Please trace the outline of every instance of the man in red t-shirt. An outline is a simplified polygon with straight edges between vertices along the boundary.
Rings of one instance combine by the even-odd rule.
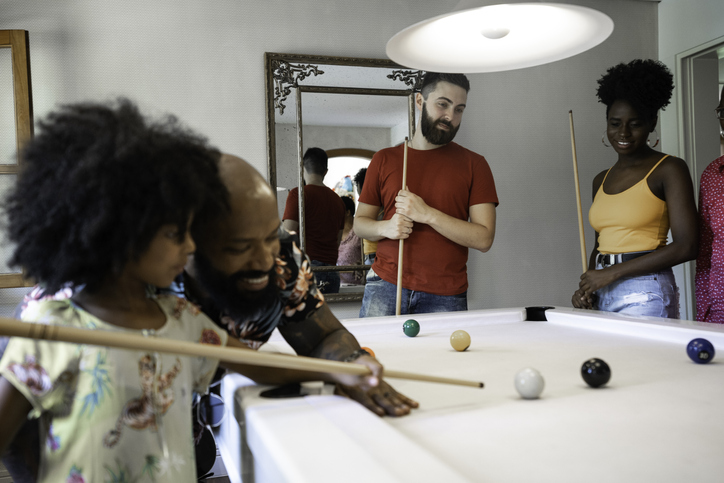
[[[468,247],[487,252],[493,243],[498,200],[493,177],[488,164],[483,157],[452,142],[459,127],[466,104],[469,82],[463,74],[427,73],[422,83],[421,92],[416,94],[416,104],[421,113],[417,128],[408,148],[407,187],[402,190],[403,145],[384,149],[375,154],[369,166],[356,215],[354,229],[360,237],[378,242],[376,258],[368,274],[360,317],[394,315],[396,307],[398,240],[404,239],[401,314],[467,310],[467,268]],[[376,220],[379,209],[384,207],[384,220]]]
[[[304,190],[305,214],[305,250],[315,266],[336,266],[338,251],[344,226],[345,208],[343,201],[334,191],[324,185],[323,180],[327,172],[328,158],[325,151],[314,146],[306,151],[303,158],[305,183]],[[287,197],[283,219],[284,227],[289,231],[298,231],[299,225],[298,188],[293,188]],[[316,283],[322,293],[338,293],[340,284],[339,272],[315,272]]]

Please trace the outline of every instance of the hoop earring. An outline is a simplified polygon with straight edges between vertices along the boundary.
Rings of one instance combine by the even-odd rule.
[[[654,148],[657,146],[658,146],[660,140],[658,132],[657,132],[655,128],[653,132],[657,133],[656,134],[656,140],[652,147],[651,143],[649,139],[647,139],[647,143],[650,147]]]
[[[608,144],[606,144],[605,140],[607,131],[605,129],[601,140],[603,145],[608,148],[608,147],[612,147]]]
[[[724,138],[724,127],[723,129],[720,125],[720,137],[723,138]]]

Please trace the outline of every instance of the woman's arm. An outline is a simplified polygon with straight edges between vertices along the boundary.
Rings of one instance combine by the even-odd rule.
[[[8,381],[4,377],[0,376],[0,455],[4,455],[17,433],[26,421],[29,412],[31,411],[32,407],[25,397]]]
[[[572,297],[572,304],[574,308],[580,308],[591,309],[593,301],[592,292],[587,294],[581,286],[579,281],[579,287],[574,293]],[[595,236],[594,246],[590,253],[587,271],[580,276],[581,280],[585,277],[588,271],[595,270],[596,266],[596,256],[598,252],[598,232],[594,232]],[[592,201],[593,201],[605,177],[608,170],[604,170],[594,177],[592,184]]]

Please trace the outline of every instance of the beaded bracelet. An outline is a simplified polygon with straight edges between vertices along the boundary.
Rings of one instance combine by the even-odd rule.
[[[358,349],[351,353],[348,357],[343,360],[345,362],[352,362],[356,360],[363,355],[371,356],[371,354],[367,351],[363,349]]]

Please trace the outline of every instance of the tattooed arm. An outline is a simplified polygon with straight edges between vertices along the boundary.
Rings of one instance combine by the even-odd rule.
[[[300,355],[338,361],[343,360],[361,348],[358,342],[333,314],[326,303],[324,304],[302,321],[280,327],[280,332],[295,351]],[[338,392],[357,401],[378,415],[402,416],[409,413],[411,409],[417,407],[418,403],[397,392],[382,379],[383,369],[379,362],[371,356],[363,355],[354,361],[367,366],[372,373],[367,376],[332,376],[332,380],[338,384]]]

